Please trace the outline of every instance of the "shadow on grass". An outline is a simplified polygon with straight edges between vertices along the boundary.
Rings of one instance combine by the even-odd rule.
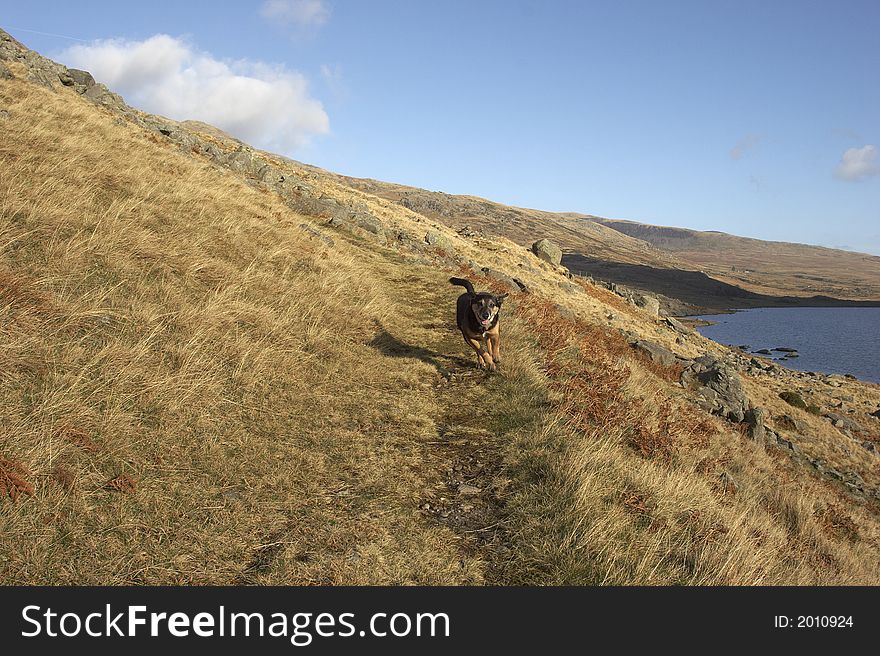
[[[426,348],[409,344],[399,339],[380,326],[377,335],[368,343],[385,355],[390,357],[415,358],[427,363],[434,367],[443,374],[454,368],[474,368],[476,361],[470,361],[458,356],[440,353]]]

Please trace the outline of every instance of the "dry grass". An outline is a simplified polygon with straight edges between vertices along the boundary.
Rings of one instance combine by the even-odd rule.
[[[517,536],[515,554],[502,569],[506,580],[530,584],[662,584],[715,585],[877,583],[877,521],[873,510],[849,501],[849,513],[842,511],[841,493],[797,471],[704,415],[684,408],[658,377],[613,337],[597,335],[597,328],[561,318],[546,321],[552,310],[543,302],[521,301],[517,315],[535,330],[546,355],[559,414],[549,416],[536,432],[520,439],[531,444],[530,455],[544,454],[541,467],[534,465],[519,481],[519,491],[511,501],[511,533]],[[866,536],[854,527],[865,527]]]
[[[409,584],[516,583],[637,584],[878,583],[877,515],[693,408],[671,382],[679,372],[645,362],[604,319],[610,308],[626,311],[618,324],[668,344],[674,339],[643,314],[589,285],[569,289],[559,274],[503,239],[490,252],[449,234],[457,254],[523,274],[534,294],[511,297],[504,321],[503,374],[484,379],[461,361],[471,356],[451,325],[456,290],[445,283],[449,272],[411,264],[398,254],[337,233],[332,249],[297,228],[303,221],[270,192],[178,150],[74,96],[16,81],[0,83],[0,101],[14,122],[0,146],[0,498],[0,578],[3,582],[102,584]],[[470,529],[424,511],[426,499],[453,502],[447,478],[460,462],[481,462],[482,504],[495,514]],[[323,193],[364,203],[389,225],[424,232],[421,219],[391,204],[321,179],[313,181]],[[706,346],[694,336],[678,352],[695,353]],[[560,317],[557,302],[579,319]]]
[[[5,491],[19,501],[0,505],[0,579],[7,582],[78,583],[220,583],[242,580],[264,583],[459,583],[480,581],[478,566],[459,562],[456,535],[423,522],[415,507],[423,488],[424,441],[434,437],[432,395],[421,393],[430,369],[416,360],[389,358],[368,345],[379,321],[394,325],[394,292],[371,274],[371,256],[341,243],[329,251],[296,228],[303,221],[274,197],[251,188],[234,176],[176,152],[78,99],[14,81],[0,87],[0,98],[16,123],[0,145],[0,444]],[[257,567],[250,566],[267,544],[278,545]]]

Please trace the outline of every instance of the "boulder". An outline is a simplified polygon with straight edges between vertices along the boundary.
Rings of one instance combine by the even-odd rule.
[[[452,242],[448,237],[438,230],[430,230],[425,236],[425,242],[429,245],[448,252],[454,250]]]
[[[520,279],[515,277],[511,279],[523,293],[530,293],[530,290],[526,283]]]
[[[790,405],[805,410],[807,405],[800,393],[795,391],[784,391],[779,393],[779,397],[784,401]]]
[[[13,73],[4,65],[0,63],[0,79],[10,80],[15,78]]]
[[[487,267],[483,267],[481,270],[484,275],[500,283],[509,291],[519,291],[519,287],[513,278],[503,272],[496,269],[491,269]]]
[[[677,332],[683,335],[687,335],[692,333],[692,330],[687,327],[679,321],[672,317],[666,317],[664,320],[667,325]]]
[[[746,411],[744,419],[747,426],[747,435],[750,439],[763,444],[766,440],[766,431],[764,425],[766,414],[765,410],[756,406]]]
[[[694,360],[681,374],[681,383],[685,388],[697,392],[703,400],[700,404],[712,413],[726,418],[736,423],[744,421],[751,404],[744,391],[740,377],[732,367],[710,354],[706,354]]]
[[[540,259],[554,265],[561,265],[562,251],[555,243],[547,239],[542,239],[532,244],[532,252]]]
[[[774,421],[778,427],[803,434],[809,432],[809,425],[799,419],[797,419],[788,414],[774,416]]]
[[[673,352],[658,344],[647,340],[640,339],[631,344],[633,348],[649,357],[651,361],[664,366],[669,366],[675,363],[676,357]]]
[[[92,75],[87,71],[72,68],[67,70],[74,84],[84,88],[84,90],[95,85],[96,82]]]
[[[635,300],[635,305],[645,310],[649,314],[653,316],[658,316],[660,311],[660,302],[656,297],[648,295],[638,295]]]
[[[257,160],[252,153],[242,149],[231,153],[225,157],[225,165],[232,170],[238,172],[259,175],[262,168],[263,164]]]

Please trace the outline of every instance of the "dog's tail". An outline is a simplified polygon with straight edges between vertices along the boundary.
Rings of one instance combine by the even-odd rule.
[[[473,286],[471,282],[465,279],[454,277],[452,277],[448,280],[451,284],[465,287],[468,293],[475,296],[475,291]]]

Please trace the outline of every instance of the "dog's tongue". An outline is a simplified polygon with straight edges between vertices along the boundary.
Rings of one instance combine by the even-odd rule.
[[[481,324],[484,326],[488,326],[490,324],[490,320],[486,319],[485,320],[481,320]]]

